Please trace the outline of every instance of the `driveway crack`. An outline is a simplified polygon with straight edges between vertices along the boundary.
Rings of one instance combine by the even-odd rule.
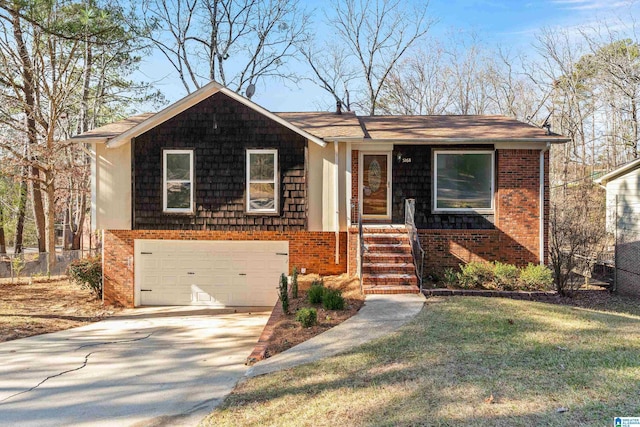
[[[0,404],[16,396],[30,392],[36,389],[49,380],[63,375],[72,372],[77,371],[84,368],[88,363],[89,357],[95,352],[91,352],[86,355],[83,362],[81,366],[61,372],[47,377],[39,383],[29,389],[16,393],[5,398],[0,400]]]
[[[11,395],[0,400],[0,404],[6,401],[19,395],[27,393],[32,391],[36,389],[49,380],[73,372],[78,371],[82,369],[87,366],[90,356],[97,352],[93,351],[85,355],[84,362],[78,367],[61,372],[47,377],[40,382],[36,385],[28,389]],[[76,351],[83,348],[112,344],[128,343],[132,342],[141,341],[149,338],[154,333],[152,332],[147,335],[143,337],[133,339],[104,342],[89,344],[82,345],[76,348]]]
[[[126,340],[122,340],[103,342],[89,344],[85,344],[78,347],[75,349],[78,350],[84,348],[104,345],[113,344],[127,343],[132,342],[141,341],[149,338],[155,332],[152,332],[147,335],[143,337],[132,339]]]

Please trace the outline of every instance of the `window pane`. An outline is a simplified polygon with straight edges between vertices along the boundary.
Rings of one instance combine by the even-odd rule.
[[[274,161],[275,155],[271,153],[250,153],[250,180],[274,180]]]
[[[171,153],[167,153],[166,158],[167,180],[190,180],[190,154],[186,153],[176,154]]]
[[[472,209],[491,208],[492,195],[491,188],[493,172],[491,166],[492,154],[448,154],[438,153],[437,158],[437,208],[442,209],[452,208],[457,209]]]
[[[191,209],[191,183],[177,183],[167,183],[167,209]]]
[[[256,183],[251,183],[249,187],[249,210],[275,210],[275,188],[274,184]]]

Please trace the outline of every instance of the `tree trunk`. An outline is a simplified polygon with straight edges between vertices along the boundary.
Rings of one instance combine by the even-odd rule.
[[[4,228],[4,215],[2,205],[0,205],[0,254],[5,255],[6,255],[6,244]]]
[[[51,273],[51,269],[55,266],[56,262],[55,237],[55,189],[53,171],[45,171],[47,203],[46,218],[46,243],[48,255],[48,273]]]
[[[84,230],[84,225],[86,213],[86,193],[82,191],[81,196],[79,211],[79,216],[75,232],[73,236],[72,246],[71,249],[73,250],[77,250],[81,249],[81,238],[83,234]]]
[[[23,252],[23,236],[26,211],[28,187],[27,182],[27,169],[25,166],[20,186],[20,192],[18,202],[18,207],[14,246],[14,253],[19,254]]]
[[[37,133],[36,122],[34,116],[36,110],[35,95],[35,81],[31,59],[23,37],[20,14],[18,10],[10,9],[12,21],[14,39],[18,49],[22,64],[23,89],[25,106],[24,112],[26,117],[27,139],[29,145],[34,147],[37,143]],[[42,199],[42,194],[40,190],[40,172],[38,167],[32,164],[30,167],[32,180],[32,195],[34,214],[38,239],[38,248],[40,252],[45,252],[45,218]],[[33,160],[31,153],[28,153],[27,158]]]

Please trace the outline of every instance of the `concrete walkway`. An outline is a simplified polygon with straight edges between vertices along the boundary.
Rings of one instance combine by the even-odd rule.
[[[281,353],[257,363],[245,373],[245,377],[253,377],[294,367],[303,364],[315,361],[344,352],[369,341],[376,339],[392,332],[408,322],[420,312],[425,302],[425,297],[421,294],[399,294],[395,295],[367,295],[365,304],[356,315],[331,329]]]

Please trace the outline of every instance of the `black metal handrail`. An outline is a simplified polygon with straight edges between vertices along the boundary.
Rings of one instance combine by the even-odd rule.
[[[425,252],[422,248],[415,223],[415,199],[405,199],[405,224],[411,245],[412,253],[420,290],[422,293],[423,284],[423,280],[424,258]]]
[[[357,220],[358,232],[358,241],[357,266],[358,270],[357,272],[359,279],[360,284],[360,288],[361,294],[363,291],[363,273],[362,275],[363,268],[364,250],[365,250],[363,234],[362,213],[362,207],[357,199],[352,199],[351,204],[351,223],[353,227]]]

